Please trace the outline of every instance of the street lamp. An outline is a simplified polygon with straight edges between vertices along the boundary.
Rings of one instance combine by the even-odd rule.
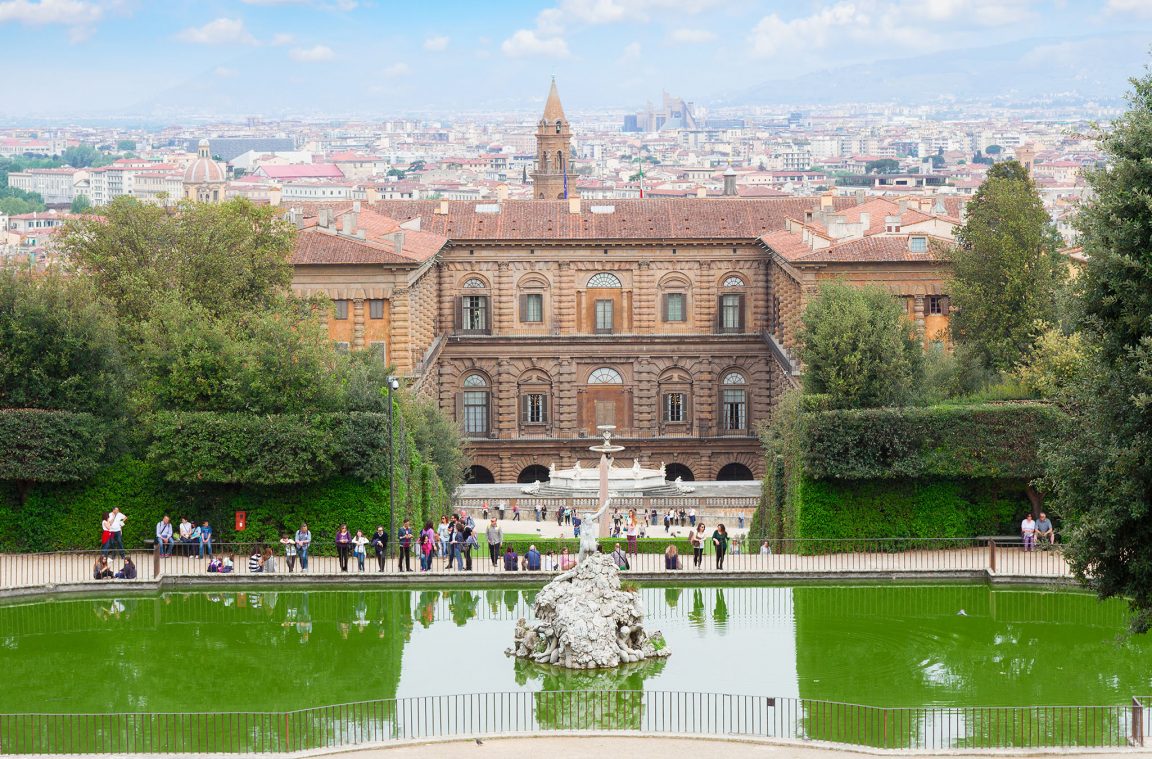
[[[386,378],[388,410],[389,456],[389,466],[390,500],[389,504],[390,518],[390,537],[393,541],[397,541],[395,506],[395,494],[396,490],[395,479],[395,444],[393,418],[394,411],[393,406],[393,392],[399,388],[399,380],[391,375]],[[398,545],[398,541],[393,544]]]

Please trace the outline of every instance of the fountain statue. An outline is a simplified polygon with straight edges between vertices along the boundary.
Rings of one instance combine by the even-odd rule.
[[[644,609],[639,593],[621,587],[618,567],[611,557],[599,551],[598,540],[602,531],[601,519],[612,499],[609,489],[612,455],[624,448],[612,442],[612,426],[600,426],[604,442],[589,449],[600,454],[598,511],[582,514],[582,531],[577,566],[559,575],[539,592],[533,606],[534,621],[530,623],[521,618],[516,625],[513,647],[507,650],[507,654],[536,662],[577,669],[608,667],[668,656],[669,652],[660,632],[647,635],[643,628]],[[581,470],[577,462],[577,480]],[[633,471],[640,467],[636,462]]]

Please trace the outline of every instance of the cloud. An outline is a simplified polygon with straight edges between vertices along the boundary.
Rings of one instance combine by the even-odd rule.
[[[401,62],[397,62],[386,67],[380,72],[383,77],[388,78],[394,78],[406,75],[410,72],[410,68],[407,63]]]
[[[826,7],[809,16],[804,16],[785,21],[776,12],[765,16],[753,28],[750,39],[753,54],[762,57],[770,57],[793,47],[821,48],[826,46],[831,33],[838,28],[868,23],[868,17],[860,11],[853,2],[839,2],[834,5]]]
[[[12,22],[30,26],[59,25],[67,28],[71,42],[79,42],[91,36],[95,26],[103,17],[105,9],[100,3],[83,0],[2,0],[0,4],[0,24]]]
[[[1152,16],[1152,1],[1148,0],[1108,0],[1106,7],[1106,11],[1111,14],[1122,14],[1129,13],[1144,16]]]
[[[292,5],[303,6],[309,6],[327,10],[350,11],[360,6],[358,0],[240,0],[245,4],[257,6],[288,6]]]
[[[514,58],[523,57],[543,57],[564,58],[569,56],[570,52],[566,41],[561,36],[541,37],[534,30],[522,29],[516,32],[501,44],[501,50],[506,56]]]
[[[242,19],[222,17],[214,20],[200,27],[191,27],[183,30],[176,35],[179,40],[192,44],[215,45],[255,45],[259,44],[258,40],[247,30]]]
[[[316,45],[309,48],[295,48],[289,52],[289,56],[295,61],[308,63],[329,61],[335,57],[335,53],[330,47],[323,45]]]
[[[428,51],[437,52],[443,51],[448,47],[449,39],[447,36],[432,36],[425,39],[423,43],[423,48]]]
[[[214,75],[220,78],[235,78],[239,73],[236,69],[223,66],[219,66],[212,71]]]
[[[631,61],[640,59],[642,52],[642,48],[639,42],[634,41],[625,46],[620,59],[622,61]]]
[[[673,42],[692,44],[698,44],[710,42],[716,39],[716,34],[711,31],[703,29],[683,28],[672,30],[669,36]]]
[[[279,33],[274,35],[269,44],[273,46],[283,46],[295,42],[295,36],[289,33]]]

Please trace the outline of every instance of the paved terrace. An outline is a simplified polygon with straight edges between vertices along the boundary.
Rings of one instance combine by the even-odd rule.
[[[679,569],[667,569],[664,554],[641,554],[629,557],[631,567],[624,573],[639,580],[704,582],[841,578],[846,579],[989,578],[993,580],[1056,581],[1072,577],[1059,547],[1025,552],[1019,544],[1005,545],[985,540],[929,542],[936,547],[899,550],[898,541],[872,541],[863,547],[858,540],[851,546],[834,541],[779,541],[773,555],[743,554],[725,556],[723,569],[717,569],[715,555],[705,555],[699,568],[693,566],[692,557],[686,547],[679,555]],[[486,545],[473,552],[472,572],[446,567],[444,558],[436,557],[429,572],[420,572],[417,557],[412,557],[412,572],[399,572],[395,556],[389,557],[382,572],[370,551],[362,573],[353,557],[344,573],[336,556],[311,556],[307,573],[302,572],[298,562],[295,572],[288,573],[282,551],[276,551],[276,573],[250,573],[248,567],[249,545],[215,545],[217,555],[235,555],[235,570],[230,576],[207,573],[207,559],[180,555],[159,558],[152,551],[138,550],[129,552],[138,568],[137,580],[92,579],[92,567],[100,551],[0,555],[0,590],[41,589],[56,586],[79,586],[147,584],[160,580],[186,581],[193,578],[204,581],[245,580],[264,582],[294,582],[339,580],[442,583],[543,582],[559,570],[509,572],[490,563]],[[516,541],[517,553],[523,553],[531,538]],[[114,556],[110,562],[114,570],[122,568],[120,557]],[[572,555],[574,559],[576,540],[570,540]]]

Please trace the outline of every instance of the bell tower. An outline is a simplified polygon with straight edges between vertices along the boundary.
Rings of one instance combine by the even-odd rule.
[[[543,114],[539,122],[536,135],[537,143],[536,165],[532,173],[534,198],[548,200],[563,199],[576,196],[574,184],[576,178],[570,163],[571,135],[569,123],[562,107],[555,82],[553,78]]]

